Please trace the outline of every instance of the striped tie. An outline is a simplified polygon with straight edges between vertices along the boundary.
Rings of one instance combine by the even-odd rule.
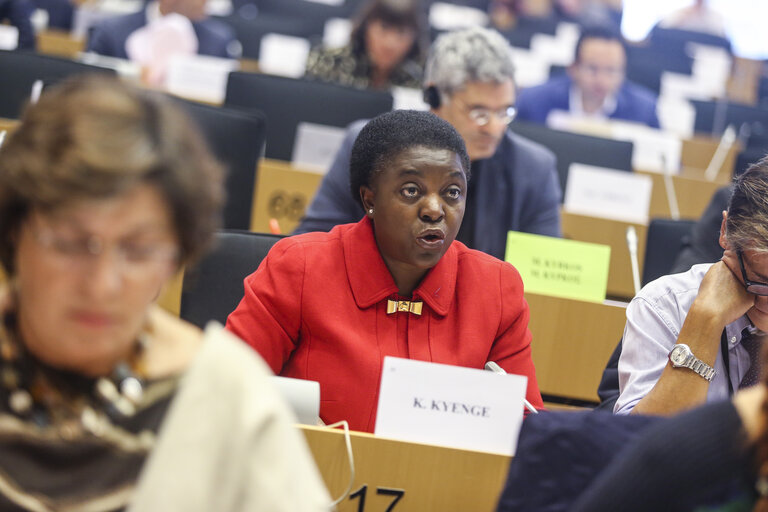
[[[750,367],[742,379],[739,385],[739,389],[746,388],[757,384],[759,378],[760,368],[760,354],[763,337],[757,334],[752,334],[745,332],[742,337],[741,342],[741,346],[745,348],[749,355],[750,359]]]

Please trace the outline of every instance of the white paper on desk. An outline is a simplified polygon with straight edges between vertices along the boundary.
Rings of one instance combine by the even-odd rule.
[[[488,22],[488,15],[483,11],[476,8],[451,4],[442,2],[435,2],[430,6],[428,18],[430,26],[438,30],[445,31],[455,30],[477,26],[486,26]]]
[[[0,50],[15,50],[18,45],[18,37],[19,35],[18,28],[13,26],[9,25],[0,24]]]
[[[612,137],[619,140],[631,141],[633,145],[632,164],[633,169],[671,174],[675,174],[679,172],[682,148],[682,140],[674,134],[635,123],[613,121],[612,126]]]
[[[669,131],[675,133],[678,137],[686,139],[694,136],[695,116],[695,108],[687,99],[673,96],[665,96],[663,95],[658,98],[657,105],[657,112],[662,130]]]
[[[345,46],[349,42],[352,26],[351,20],[344,18],[330,18],[325,22],[323,36],[323,46],[327,48],[339,48]]]
[[[345,132],[343,128],[304,122],[300,122],[297,127],[291,162],[294,166],[311,172],[325,174],[329,168],[344,139]]]
[[[317,425],[319,418],[320,394],[319,382],[278,376],[271,377],[273,383],[284,400],[288,403],[295,414],[299,423],[310,425]]]
[[[560,39],[547,34],[536,34],[532,36],[530,45],[531,51],[538,58],[551,64],[566,66],[572,63],[575,46],[575,42],[568,39]]]
[[[379,397],[375,434],[383,437],[456,448],[512,455],[515,451],[524,408],[523,402],[527,385],[527,377],[512,374],[502,375],[482,370],[397,358],[387,356],[384,360]]]
[[[165,89],[170,93],[185,97],[218,104],[224,101],[228,76],[231,71],[237,70],[239,66],[238,61],[234,60],[200,55],[189,55],[187,56],[177,56],[170,59],[166,72],[165,83]]]
[[[652,185],[652,180],[650,176],[576,163],[572,163],[569,169],[564,205],[564,209],[568,212],[647,225]]]
[[[274,33],[270,33],[263,36],[260,42],[259,57],[259,70],[264,73],[295,78],[299,78],[304,75],[307,60],[310,50],[310,42],[303,38]]]
[[[393,97],[393,110],[400,110],[404,109],[409,110],[418,110],[425,111],[430,109],[430,107],[424,100],[422,90],[412,88],[396,86],[392,88],[391,93]]]

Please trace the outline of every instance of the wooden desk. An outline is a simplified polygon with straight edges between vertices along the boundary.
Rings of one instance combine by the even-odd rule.
[[[14,131],[17,126],[18,126],[19,122],[18,120],[2,118],[0,118],[0,131],[4,131],[8,132],[7,135]]]
[[[599,304],[526,293],[526,297],[531,313],[529,327],[532,333],[532,352],[539,388],[543,394],[595,402],[599,401],[597,391],[604,367],[622,335],[626,319],[626,309],[624,304]]]
[[[506,456],[383,439],[366,433],[352,432],[351,438],[356,474],[351,493],[365,492],[365,507],[362,506],[361,496],[344,499],[337,509],[341,512],[349,511],[382,512],[389,510],[394,512],[467,511],[478,512],[493,511],[505,481],[510,459]],[[319,427],[301,426],[318,467],[333,499],[341,496],[348,484],[350,475],[343,431]],[[401,499],[391,508],[395,496],[377,493],[381,488],[404,491]]]
[[[302,170],[293,166],[287,162],[269,159],[262,159],[259,164],[252,206],[251,231],[269,233],[270,229],[269,221],[273,218],[278,221],[281,233],[290,234],[298,224],[315,194],[323,175]]]
[[[704,211],[716,191],[726,184],[716,181],[708,181],[691,173],[672,176],[672,182],[681,219],[698,219]],[[658,173],[638,171],[638,173],[649,175],[653,181],[649,211],[649,218],[671,218],[671,214],[668,201],[664,176]]]
[[[563,236],[568,239],[609,245],[611,249],[607,291],[608,296],[629,299],[635,295],[629,253],[626,243],[626,230],[628,226],[634,225],[638,236],[638,261],[640,276],[642,277],[643,264],[647,231],[647,226],[625,222],[562,212],[562,224]]]
[[[69,32],[57,30],[49,29],[38,33],[36,37],[37,51],[42,54],[73,59],[85,50],[85,39],[76,38],[72,37]]]
[[[684,139],[682,145],[681,159],[682,175],[687,176],[689,172],[703,177],[703,172],[708,166],[719,144],[719,139],[701,136],[696,136],[691,139]],[[738,145],[734,145],[729,150],[723,164],[718,172],[716,179],[714,181],[725,184],[729,182],[733,174],[736,157],[741,149]]]

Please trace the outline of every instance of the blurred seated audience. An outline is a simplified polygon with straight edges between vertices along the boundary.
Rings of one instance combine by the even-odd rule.
[[[181,266],[196,259],[207,246],[218,223],[223,197],[222,172],[189,119],[156,94],[135,90],[114,79],[86,77],[67,82],[44,93],[37,104],[27,108],[19,125],[0,150],[0,260],[9,279],[0,296],[0,510],[122,510],[130,504],[136,510],[233,511],[237,510],[328,511],[328,497],[301,434],[293,427],[294,417],[272,387],[266,365],[239,340],[214,323],[203,332],[160,309],[155,302],[164,284]]]
[[[659,23],[659,27],[664,28],[670,28],[710,34],[722,37],[726,37],[726,33],[724,19],[720,13],[708,6],[706,0],[694,0],[692,5],[676,10],[664,18]]]
[[[455,241],[465,211],[469,160],[462,137],[450,124],[429,112],[398,110],[376,117],[361,130],[352,148],[348,194],[363,205],[365,216],[357,223],[337,226],[328,233],[308,233],[279,240],[256,271],[245,280],[245,296],[227,321],[227,328],[259,351],[277,375],[319,381],[321,389],[321,419],[327,423],[347,420],[353,430],[373,431],[376,421],[378,393],[384,356],[393,356],[480,369],[493,360],[508,372],[528,377],[526,399],[536,407],[543,407],[531,358],[528,307],[523,297],[523,282],[514,267]]]
[[[0,0],[0,23],[5,22],[18,30],[18,41],[16,49],[23,50],[34,50],[36,46],[35,31],[30,18],[35,8],[31,0]]]
[[[603,26],[584,28],[576,46],[574,62],[567,70],[567,74],[551,78],[547,83],[521,90],[518,99],[518,120],[545,123],[552,112],[563,111],[578,117],[598,119],[615,119],[642,123],[655,128],[660,127],[656,111],[656,97],[652,92],[627,80],[625,76],[626,62],[626,50],[620,33],[612,28]]]
[[[502,32],[505,32],[513,29],[517,26],[520,19],[533,18],[549,18],[553,13],[551,0],[491,0],[488,9],[490,26]]]
[[[620,395],[615,407],[615,413],[671,414],[708,402],[725,400],[737,390],[754,385],[757,380],[759,365],[758,353],[768,330],[768,234],[766,228],[768,216],[768,158],[763,158],[736,179],[727,211],[722,213],[719,242],[724,251],[720,260],[713,264],[694,265],[688,272],[664,276],[646,285],[629,304],[621,354],[618,364]]]
[[[419,0],[371,0],[362,6],[357,15],[350,36],[350,42],[342,48],[315,47],[310,53],[305,76],[308,78],[362,88],[385,89],[395,86],[421,88],[424,55],[428,44],[428,29],[422,4]]]
[[[240,58],[240,45],[236,40],[232,29],[221,22],[206,18],[205,9],[206,0],[153,0],[148,2],[141,11],[104,20],[94,26],[88,39],[86,51],[93,52],[106,56],[133,60],[145,65],[161,59],[166,59],[174,54],[198,54],[224,58]]]
[[[542,146],[511,132],[507,127],[515,115],[515,88],[511,46],[498,32],[480,27],[441,34],[433,45],[426,69],[425,82],[425,98],[433,113],[452,124],[463,138],[471,161],[471,178],[467,192],[467,207],[457,239],[469,247],[480,250],[500,259],[504,258],[508,231],[512,230],[551,236],[560,236],[560,204],[561,192],[553,154]],[[296,232],[327,231],[335,225],[358,221],[365,213],[360,203],[348,193],[350,154],[353,143],[365,122],[361,121],[350,126],[341,147]]]
[[[560,21],[574,23],[584,27],[599,25],[606,25],[614,27],[618,29],[621,22],[622,12],[620,0],[553,0],[553,7],[554,14]]]

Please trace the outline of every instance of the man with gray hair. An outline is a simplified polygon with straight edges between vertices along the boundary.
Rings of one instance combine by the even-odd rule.
[[[662,277],[646,285],[628,306],[622,351],[618,366],[620,395],[615,407],[615,413],[673,414],[706,402],[725,400],[737,390],[760,383],[759,354],[768,329],[768,191],[768,157],[764,157],[736,179],[727,211],[722,212],[719,242],[724,251],[721,260],[713,264],[695,265],[687,272]]]
[[[468,184],[466,212],[457,239],[469,246],[503,260],[505,253],[507,232],[512,230],[551,236],[561,236],[559,206],[561,195],[553,154],[541,146],[510,132],[507,127],[514,117],[516,95],[510,46],[502,36],[493,30],[473,28],[440,35],[434,43],[426,66],[424,98],[433,113],[451,123],[463,138],[471,161],[471,179]],[[344,141],[296,233],[329,230],[337,224],[356,222],[365,214],[358,199],[349,193],[349,162],[352,144],[366,121],[358,121],[350,126]]]

